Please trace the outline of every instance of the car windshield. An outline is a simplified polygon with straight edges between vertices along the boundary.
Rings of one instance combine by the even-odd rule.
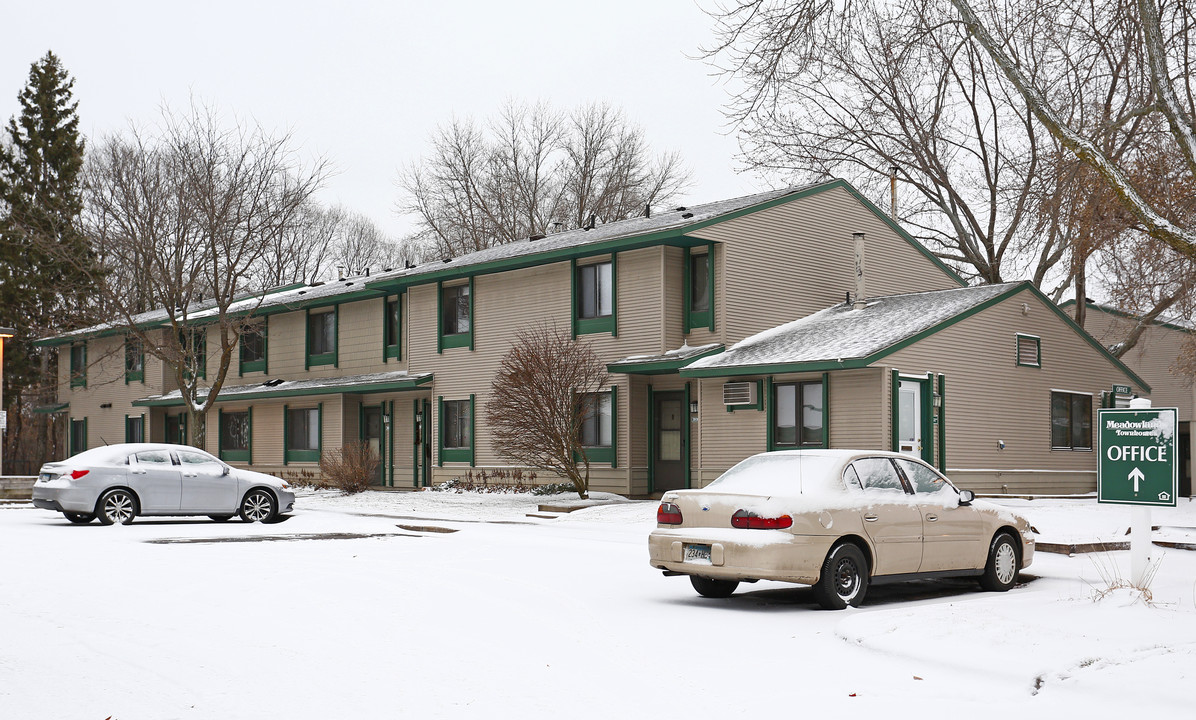
[[[824,455],[762,454],[748,458],[734,466],[707,487],[720,491],[762,495],[822,494],[829,492],[843,493],[840,468],[842,460]]]

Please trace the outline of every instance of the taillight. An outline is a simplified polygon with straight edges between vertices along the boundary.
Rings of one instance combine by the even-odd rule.
[[[74,470],[70,472],[71,479],[77,479],[88,474],[90,470]]]
[[[753,529],[783,529],[791,527],[793,523],[791,516],[787,515],[782,515],[778,517],[762,517],[751,511],[740,509],[732,516],[731,525],[736,528]]]
[[[668,502],[662,502],[658,509],[657,516],[657,523],[671,525],[680,525],[683,521],[680,509],[676,504]]]

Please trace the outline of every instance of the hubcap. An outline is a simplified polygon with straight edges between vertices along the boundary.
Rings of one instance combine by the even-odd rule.
[[[268,518],[270,514],[272,504],[269,498],[260,493],[255,493],[245,500],[245,515],[254,521],[262,521]]]
[[[105,502],[104,511],[108,518],[115,522],[124,523],[132,517],[133,511],[133,507],[132,500],[129,496],[122,493],[118,493],[110,496]]]
[[[840,597],[847,598],[851,598],[856,594],[859,584],[859,573],[855,563],[851,558],[844,558],[837,563],[834,575],[836,592]]]
[[[997,579],[1003,584],[1008,584],[1012,582],[1016,574],[1016,554],[1012,546],[1007,542],[1002,542],[996,550],[994,566]]]

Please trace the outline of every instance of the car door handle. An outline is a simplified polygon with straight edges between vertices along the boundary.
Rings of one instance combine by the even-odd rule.
[[[928,514],[925,519],[929,522],[934,522],[938,520],[938,516],[934,514]]]
[[[146,474],[146,470],[135,469],[130,472],[133,474]]]
[[[863,517],[866,522],[875,522],[879,519],[877,515],[873,514],[868,514]]]

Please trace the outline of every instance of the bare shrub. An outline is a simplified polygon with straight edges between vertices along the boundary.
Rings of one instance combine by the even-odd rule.
[[[339,450],[326,451],[320,461],[320,470],[325,483],[330,487],[338,489],[348,494],[359,493],[369,489],[377,476],[380,463],[379,457],[365,441],[345,443]]]

